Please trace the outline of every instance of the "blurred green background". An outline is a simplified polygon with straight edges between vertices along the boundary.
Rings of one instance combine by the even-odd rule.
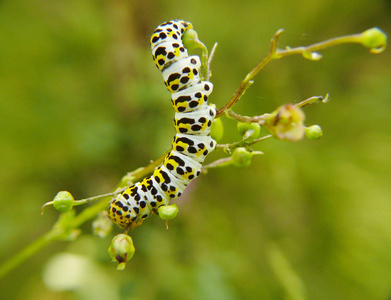
[[[131,233],[136,247],[136,254],[123,273],[116,271],[106,252],[114,233],[104,239],[91,235],[91,222],[83,226],[83,235],[73,243],[58,242],[50,245],[0,281],[0,299],[387,299],[391,294],[391,130],[390,122],[391,68],[390,50],[375,56],[359,45],[345,45],[323,51],[324,58],[316,63],[294,56],[272,63],[261,73],[235,109],[238,113],[252,115],[269,112],[285,102],[297,102],[312,96],[330,93],[331,101],[325,105],[314,105],[305,109],[308,125],[320,124],[325,132],[322,140],[293,143],[271,140],[259,144],[254,148],[265,152],[264,156],[256,157],[250,167],[215,169],[194,182],[177,203],[181,212],[166,231],[163,220],[153,217]],[[173,111],[159,71],[154,67],[149,46],[149,36],[161,22],[177,18],[191,21],[202,40],[210,49],[216,41],[219,45],[212,65],[214,89],[210,101],[220,107],[228,100],[248,71],[266,55],[272,35],[279,27],[286,30],[280,40],[279,47],[306,45],[337,36],[360,32],[375,26],[391,34],[391,2],[375,0],[263,1],[179,1],[3,0],[0,4],[0,157],[1,163],[0,258],[2,262],[50,229],[59,214],[49,207],[44,216],[40,215],[41,206],[60,190],[69,190],[78,199],[111,191],[125,173],[147,164],[169,148],[174,131],[172,125]],[[226,134],[223,143],[239,139],[234,122],[224,119]],[[208,157],[208,163],[221,156],[217,151]],[[67,275],[78,282],[68,283]]]

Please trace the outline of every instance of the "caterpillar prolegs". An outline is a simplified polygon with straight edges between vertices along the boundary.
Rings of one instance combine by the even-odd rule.
[[[183,46],[182,38],[185,31],[192,28],[192,24],[181,20],[176,20],[164,23],[157,27],[151,38],[151,46],[153,58],[157,67],[162,73],[165,85],[171,94],[171,101],[175,111],[174,126],[177,133],[174,137],[171,151],[165,158],[161,167],[155,169],[152,175],[128,188],[111,202],[109,209],[109,215],[111,219],[122,227],[135,226],[140,225],[152,212],[156,212],[159,207],[168,204],[170,200],[179,197],[188,184],[195,178],[200,175],[202,164],[206,156],[216,148],[216,142],[210,137],[210,128],[216,113],[214,105],[208,104],[207,100],[213,89],[212,83],[200,79],[199,70],[201,66],[200,58],[196,56],[188,56],[187,49]]]

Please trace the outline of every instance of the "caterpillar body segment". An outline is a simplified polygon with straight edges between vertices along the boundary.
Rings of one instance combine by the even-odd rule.
[[[152,55],[157,67],[162,73],[164,82],[171,95],[171,102],[175,110],[174,125],[176,132],[172,145],[172,149],[165,158],[162,165],[154,170],[152,175],[128,188],[111,202],[109,208],[109,217],[121,227],[138,226],[153,212],[157,213],[159,206],[168,205],[170,200],[180,197],[187,185],[201,173],[202,164],[208,154],[215,149],[216,143],[210,136],[210,128],[216,113],[215,105],[208,104],[208,98],[213,90],[213,84],[207,81],[201,81],[199,73],[201,62],[199,56],[188,56],[187,49],[183,46],[182,39],[184,32],[188,29],[193,28],[191,23],[179,20],[162,23],[151,36],[151,45]]]

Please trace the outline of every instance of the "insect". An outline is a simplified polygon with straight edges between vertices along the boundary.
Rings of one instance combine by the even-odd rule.
[[[151,46],[153,58],[157,67],[162,73],[165,85],[171,94],[171,101],[175,111],[174,124],[176,132],[172,145],[172,149],[166,156],[162,165],[154,170],[152,175],[128,188],[111,202],[109,208],[109,215],[111,219],[122,227],[139,226],[152,212],[156,213],[159,207],[168,204],[170,200],[180,196],[188,184],[200,174],[202,165],[207,155],[215,149],[217,143],[210,137],[210,130],[212,122],[216,114],[215,106],[208,103],[208,98],[213,89],[213,83],[206,81],[201,81],[199,73],[201,64],[199,56],[189,56],[182,42],[182,37],[186,30],[193,28],[191,23],[180,20],[176,20],[163,23],[158,26],[151,38]]]

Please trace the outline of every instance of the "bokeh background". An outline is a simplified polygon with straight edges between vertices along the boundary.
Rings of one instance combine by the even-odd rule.
[[[317,63],[295,56],[272,62],[257,78],[235,109],[239,114],[254,115],[269,112],[284,103],[300,101],[314,95],[330,94],[331,102],[306,108],[307,125],[320,124],[325,134],[319,141],[284,142],[270,139],[254,147],[266,154],[256,158],[250,167],[216,169],[196,180],[177,203],[181,212],[166,231],[163,220],[153,217],[131,233],[136,247],[136,254],[123,272],[117,272],[107,253],[111,238],[120,231],[118,227],[105,239],[91,235],[91,222],[82,226],[83,234],[73,243],[60,242],[51,244],[0,281],[0,299],[371,299],[388,299],[391,295],[391,131],[390,123],[391,67],[390,49],[379,55],[372,55],[360,45],[346,45],[322,51],[324,58]],[[147,164],[169,148],[174,131],[172,125],[173,111],[159,71],[154,67],[149,46],[149,37],[158,24],[171,19],[184,19],[192,22],[202,40],[210,49],[216,41],[219,45],[212,65],[214,90],[210,100],[219,107],[228,100],[248,71],[266,55],[271,37],[278,28],[285,28],[279,47],[306,45],[337,36],[360,32],[375,26],[391,34],[391,2],[386,0],[250,1],[182,1],[2,0],[0,4],[0,181],[0,258],[2,262],[50,229],[59,215],[50,207],[42,217],[40,207],[60,190],[69,190],[78,199],[111,191],[125,173]],[[226,133],[223,143],[240,139],[234,122],[224,119]],[[222,156],[217,150],[207,158],[210,162]]]

